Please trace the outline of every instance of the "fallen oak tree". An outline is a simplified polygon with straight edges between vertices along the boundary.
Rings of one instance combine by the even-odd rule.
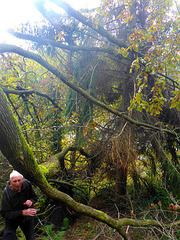
[[[68,195],[62,192],[55,189],[50,185],[45,177],[42,173],[34,157],[30,148],[21,132],[21,129],[13,115],[9,105],[6,97],[1,88],[0,90],[0,149],[4,156],[7,158],[11,165],[40,188],[45,195],[54,200],[63,202],[69,207],[75,211],[86,215],[98,220],[106,224],[112,228],[117,230],[120,235],[126,240],[128,239],[126,233],[122,229],[123,226],[149,227],[147,226],[162,227],[161,223],[155,220],[140,220],[125,218],[119,219],[115,219],[103,212],[82,204],[75,201]],[[169,225],[165,225],[168,227],[177,226],[180,222],[180,221],[176,221]]]
[[[135,119],[130,118],[126,115],[125,114],[108,107],[104,104],[96,100],[96,99],[89,95],[82,89],[72,84],[68,80],[66,83],[66,78],[57,71],[54,68],[53,70],[50,66],[51,71],[52,72],[60,79],[64,81],[67,85],[71,87],[76,91],[76,89],[80,93],[85,97],[94,103],[100,106],[114,114],[123,118],[132,123],[147,129],[147,128],[152,130],[165,132],[168,133],[174,133],[176,137],[177,137],[176,133],[168,129],[167,130],[169,131],[164,131],[164,129],[157,128],[153,126],[149,125],[136,121],[133,120]],[[118,46],[122,46],[121,43],[117,42],[116,39],[112,39],[112,36],[108,35],[106,35],[106,32],[100,27],[99,26],[96,28],[97,32],[100,32],[102,36],[106,37],[108,40]],[[47,190],[49,189],[49,192],[50,196],[52,194],[53,196],[52,192],[55,193],[52,189],[51,187],[50,190],[49,185],[45,186],[47,182],[42,179],[43,181],[43,186],[40,180],[39,185],[45,187],[47,187]],[[73,205],[74,209],[79,210],[79,205],[77,205],[77,203],[73,201],[71,203],[71,198],[67,198],[67,203],[69,207],[72,203],[76,205]],[[32,169],[27,167],[28,171],[25,173],[28,174],[30,170],[29,178],[30,177],[34,178],[34,177],[31,172],[31,169],[33,173],[33,167]],[[28,161],[30,157],[30,159],[34,161],[30,150],[28,150],[29,154],[29,158],[28,159],[26,155],[25,160],[26,161]],[[99,215],[99,213],[97,218],[96,217],[97,212],[93,213],[93,217],[99,220],[101,219],[101,215]],[[77,12],[73,12],[72,13],[71,8],[69,12],[72,16],[74,16],[78,13]],[[107,220],[103,220],[110,226],[112,226],[112,222],[111,221],[107,223]],[[83,18],[82,18],[78,19],[82,22],[88,20]],[[35,59],[41,62],[41,58],[39,58],[36,54],[37,58],[35,57]],[[66,195],[61,195],[61,201],[63,201],[63,196],[68,196]],[[64,5],[67,10],[69,9],[67,5]],[[23,150],[21,154],[25,156],[24,152],[26,153],[26,151],[23,152]],[[92,28],[93,28],[93,24],[88,25]],[[127,235],[122,236],[126,239],[127,239]],[[45,63],[43,62],[44,66],[49,66]],[[13,51],[19,54],[16,49]],[[131,224],[127,222],[126,222],[129,226]],[[30,55],[34,58],[35,55]],[[21,160],[21,158],[20,158],[16,160]],[[23,167],[22,165],[22,170],[20,171],[23,171]],[[83,213],[84,210],[80,210]],[[91,213],[87,212],[87,215]],[[116,224],[114,224],[114,227],[116,227]],[[33,166],[36,168],[36,165]],[[144,224],[141,221],[142,225]],[[62,3],[65,1],[61,1]],[[20,147],[20,151],[21,153],[21,149]],[[119,219],[118,222],[120,224]],[[179,224],[178,222],[175,223]],[[122,234],[124,234],[123,231]],[[24,161],[23,159],[22,162]],[[46,190],[45,188],[44,191]],[[136,221],[135,224],[137,223]]]

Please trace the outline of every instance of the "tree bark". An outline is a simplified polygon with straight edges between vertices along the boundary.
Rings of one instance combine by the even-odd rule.
[[[60,152],[56,154],[49,157],[46,162],[39,164],[39,166],[41,170],[48,179],[53,177],[59,170],[60,168],[63,172],[64,168],[65,167],[61,166],[63,160],[68,152],[74,152],[79,151],[81,155],[85,156],[86,158],[90,158],[90,156],[81,148],[79,148],[75,146],[68,146],[65,148]]]
[[[9,105],[7,101],[7,99],[1,88],[0,90],[0,149],[4,156],[5,156],[15,169],[22,173],[30,180],[38,184],[42,181],[46,182],[45,178],[41,173],[36,162],[28,145],[24,137],[21,133],[21,129],[13,115]],[[33,173],[36,172],[36,174]]]

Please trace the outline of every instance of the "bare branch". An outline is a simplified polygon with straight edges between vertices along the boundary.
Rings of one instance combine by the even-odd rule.
[[[35,90],[18,90],[8,89],[1,86],[2,90],[3,88],[4,93],[9,94],[23,95],[21,94],[28,95],[35,94],[39,96],[43,97],[47,99],[52,103],[54,107],[62,111],[62,109],[57,105],[59,104],[56,104],[55,100],[54,100],[50,97],[47,95],[43,93],[41,93]]]

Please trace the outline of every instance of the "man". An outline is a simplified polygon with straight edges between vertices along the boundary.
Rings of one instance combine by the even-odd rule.
[[[6,187],[3,191],[1,203],[1,213],[5,220],[5,229],[2,240],[17,240],[16,234],[16,230],[19,225],[27,240],[35,240],[34,234],[34,230],[33,217],[36,213],[36,211],[33,207],[33,205],[37,200],[37,196],[34,191],[30,182],[23,177],[20,173],[16,171],[12,171],[10,175],[10,179]]]

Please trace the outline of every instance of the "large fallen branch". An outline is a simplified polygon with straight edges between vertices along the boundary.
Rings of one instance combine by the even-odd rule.
[[[58,172],[61,167],[60,168],[60,163],[65,157],[68,152],[73,151],[79,151],[81,155],[85,156],[86,158],[90,158],[90,156],[81,148],[80,148],[73,146],[69,146],[65,148],[60,152],[56,154],[49,157],[46,162],[44,162],[41,164],[39,166],[42,171],[48,178],[52,177]]]
[[[111,43],[115,44],[121,48],[122,47],[126,48],[127,46],[126,44],[121,41],[120,41],[115,37],[108,33],[101,25],[93,23],[93,22],[91,19],[84,16],[78,11],[72,8],[69,4],[64,1],[60,0],[51,0],[51,2],[52,2],[58,6],[64,9],[68,14],[81,22],[92,29],[98,33],[102,36],[109,40]],[[35,4],[36,4],[37,9],[43,5],[44,5],[45,1],[43,0],[36,0]]]
[[[28,145],[15,118],[14,118],[6,97],[1,88],[0,91],[0,149],[3,154],[8,160],[12,166],[39,187],[42,191],[45,194],[51,199],[63,202],[76,212],[84,214],[105,223],[111,227],[117,230],[122,237],[126,240],[128,239],[126,235],[122,229],[123,226],[127,226],[146,227],[150,226],[161,227],[161,223],[157,221],[153,220],[140,220],[124,218],[118,220],[111,217],[105,213],[97,210],[93,208],[82,204],[75,201],[68,195],[53,188],[47,181],[45,177],[40,170],[35,160],[31,150]],[[171,227],[180,224],[180,221],[176,221],[169,225],[165,225],[163,226]]]
[[[91,102],[100,107],[118,116],[123,118],[127,121],[138,126],[142,127],[156,131],[158,131],[170,134],[176,136],[174,137],[178,137],[176,132],[172,130],[164,128],[164,129],[142,122],[133,119],[128,116],[124,113],[114,109],[110,107],[106,104],[100,101],[93,97],[86,91],[72,82],[70,81],[62,74],[60,72],[57,68],[53,66],[46,61],[39,55],[32,52],[27,51],[19,47],[13,45],[5,44],[0,44],[0,53],[4,53],[8,52],[15,53],[21,56],[34,60],[52,73],[61,80],[61,81],[74,90],[79,93]]]
[[[24,34],[17,32],[16,32],[13,30],[9,30],[9,34],[10,33],[17,38],[25,40],[27,40],[41,44],[41,45],[50,46],[54,47],[71,51],[78,51],[95,52],[99,52],[106,53],[111,55],[115,55],[114,51],[110,50],[110,49],[95,47],[91,47],[75,46],[67,45],[60,42],[49,39],[41,38],[43,37],[38,37],[28,34]],[[123,58],[122,56],[121,54],[121,58]]]

